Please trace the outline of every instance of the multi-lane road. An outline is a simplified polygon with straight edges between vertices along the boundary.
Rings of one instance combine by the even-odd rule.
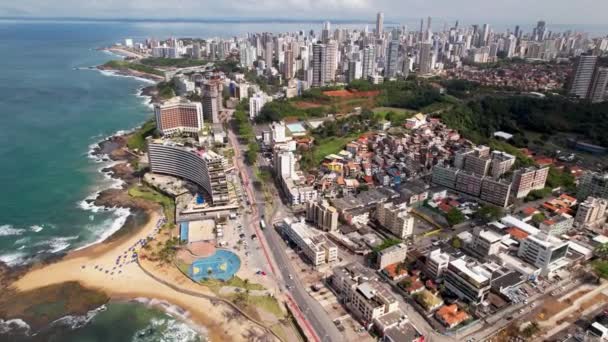
[[[300,312],[295,313],[300,315],[300,321],[303,321],[304,329],[309,331],[312,335],[320,341],[326,342],[343,340],[340,333],[319,303],[308,294],[305,287],[298,278],[299,271],[295,270],[288,257],[286,251],[288,247],[273,227],[272,223],[275,216],[278,212],[285,212],[289,209],[282,207],[282,203],[278,200],[273,203],[276,205],[270,217],[264,217],[267,224],[267,229],[263,230],[258,229],[257,223],[266,210],[267,203],[262,192],[253,190],[252,180],[255,174],[251,167],[244,165],[240,159],[242,152],[242,147],[233,132],[229,130],[229,138],[235,151],[235,166],[238,168],[251,205],[251,222],[260,240],[261,247],[267,259],[270,269],[277,281],[279,286],[284,293],[288,301],[295,305]]]

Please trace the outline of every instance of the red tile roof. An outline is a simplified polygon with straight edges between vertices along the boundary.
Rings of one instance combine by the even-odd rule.
[[[445,305],[436,312],[436,316],[439,318],[449,326],[454,326],[459,324],[468,319],[469,315],[464,311],[459,309],[455,303],[450,305]]]
[[[530,235],[526,232],[516,227],[511,227],[506,230],[515,240],[522,240],[529,236]]]
[[[538,212],[538,209],[537,209],[533,207],[527,207],[523,209],[522,210],[522,214],[523,212],[526,216],[530,216],[533,215]]]

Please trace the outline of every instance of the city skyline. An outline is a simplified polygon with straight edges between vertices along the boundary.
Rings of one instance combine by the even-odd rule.
[[[101,3],[90,3],[85,6],[72,0],[60,0],[51,5],[37,0],[32,0],[0,6],[0,18],[44,18],[157,20],[167,18],[177,20],[216,20],[220,19],[247,20],[275,19],[280,20],[332,20],[373,21],[377,12],[385,12],[385,24],[397,23],[430,15],[442,21],[459,20],[463,22],[473,22],[482,20],[491,24],[523,23],[542,19],[548,22],[563,25],[572,24],[605,25],[602,13],[608,12],[608,4],[590,0],[581,0],[574,9],[571,3],[564,0],[556,1],[542,0],[532,4],[519,0],[506,3],[500,3],[475,0],[465,0],[459,3],[441,0],[430,3],[416,0],[405,2],[390,0],[375,1],[359,0],[353,1],[335,0],[323,2],[315,0],[299,1],[251,0],[244,2],[215,3],[199,2],[188,0],[176,4],[152,1],[142,1],[138,0],[122,2],[112,0]]]

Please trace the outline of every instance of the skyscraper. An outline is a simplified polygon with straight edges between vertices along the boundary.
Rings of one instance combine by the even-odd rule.
[[[431,73],[432,68],[431,63],[431,47],[432,47],[431,43],[426,43],[426,42],[420,44],[418,64],[419,64],[419,73],[423,75]]]
[[[398,39],[398,31],[394,30],[393,31],[391,36],[391,40],[388,45],[386,70],[385,75],[386,78],[394,78],[399,68],[398,64],[398,60],[399,48],[400,43]]]
[[[355,80],[360,79],[362,75],[362,66],[361,61],[357,60],[350,60],[348,63],[347,82],[351,82]]]
[[[200,59],[201,57],[200,43],[199,42],[195,42],[193,43],[192,52],[192,58],[196,59]]]
[[[482,34],[480,38],[480,46],[484,46],[488,45],[488,41],[490,32],[490,27],[488,24],[484,24],[483,26],[483,30]]]
[[[375,54],[374,47],[370,46],[366,46],[362,52],[362,78],[367,79],[367,77],[372,76],[375,74],[376,65],[375,60]]]
[[[325,85],[325,66],[327,51],[325,44],[313,44],[312,65],[312,87],[321,87]]]
[[[569,95],[574,96],[581,98],[587,98],[590,88],[592,84],[593,77],[596,66],[597,60],[597,56],[589,55],[580,55],[575,64],[575,70],[570,84]]]
[[[294,52],[290,49],[292,48],[288,48],[284,53],[284,58],[283,69],[284,77],[287,81],[288,80],[292,78],[294,74]]]
[[[269,71],[272,67],[273,63],[273,43],[270,39],[266,42],[265,47],[265,59],[266,67]]]
[[[379,12],[377,13],[376,24],[376,35],[379,39],[380,38],[383,36],[384,14],[383,12]]]
[[[595,71],[592,84],[588,96],[591,101],[595,103],[602,102],[606,99],[606,92],[608,81],[608,68],[604,67],[598,67]]]
[[[546,25],[545,21],[538,21],[536,29],[535,28],[536,33],[536,37],[535,37],[537,41],[540,41],[544,40],[545,36],[546,29]]]
[[[202,98],[203,112],[204,117],[207,122],[214,123],[220,123],[219,114],[221,107],[220,107],[222,98],[221,97],[221,82],[214,80],[210,80],[203,84],[203,94]]]
[[[338,55],[338,44],[335,40],[330,40],[326,45],[326,51],[324,67],[325,68],[324,77],[324,83],[327,84],[335,81],[335,74],[337,67],[338,59],[337,61]]]
[[[325,21],[327,22],[324,22],[321,37],[321,39],[323,43],[327,43],[329,41],[330,37],[330,35],[331,25],[329,21]]]

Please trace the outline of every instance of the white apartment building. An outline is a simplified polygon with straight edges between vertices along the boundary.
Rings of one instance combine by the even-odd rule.
[[[404,261],[407,255],[407,245],[401,243],[385,249],[378,252],[377,259],[377,266],[379,270],[381,270],[390,265],[402,262]]]
[[[328,203],[327,200],[315,201],[310,200],[306,204],[306,217],[307,221],[312,222],[317,227],[322,230],[327,231],[336,231],[338,224],[338,214],[337,210]]]
[[[446,269],[447,269],[450,261],[450,255],[441,251],[441,249],[435,249],[429,253],[426,259],[425,266],[425,272],[434,280],[441,277]]]
[[[503,238],[509,235],[502,235],[492,230],[488,229],[476,228],[473,232],[473,239],[468,249],[475,254],[480,257],[484,258],[489,256],[498,254],[500,252],[500,248]]]
[[[259,114],[265,104],[271,101],[272,98],[271,98],[264,93],[262,92],[258,92],[249,98],[249,116],[251,120],[254,120]]]
[[[340,300],[363,325],[368,329],[373,323],[374,319],[391,312],[399,310],[398,303],[395,297],[376,280],[368,280],[368,276],[364,273],[360,272],[352,265],[343,266],[334,268],[331,283],[338,294]]]
[[[409,237],[413,234],[414,220],[413,216],[411,216],[405,203],[401,205],[397,206],[392,203],[378,203],[376,206],[376,218],[380,224],[386,228],[398,237],[402,239]]]
[[[285,235],[299,247],[315,267],[324,264],[334,262],[338,260],[338,250],[337,246],[323,235],[315,232],[312,228],[302,221],[293,222],[287,218],[285,221]]]
[[[444,283],[447,289],[462,299],[475,304],[478,304],[484,301],[491,288],[491,283],[492,269],[500,266],[492,264],[481,264],[475,261],[471,261],[467,262],[463,257],[450,262],[445,273]]]
[[[568,243],[548,234],[542,232],[534,235],[530,235],[521,241],[517,256],[535,266],[541,268],[541,275],[546,275],[566,265],[565,257],[568,251]]]
[[[580,226],[592,226],[606,222],[606,215],[608,207],[608,200],[592,197],[588,197],[585,201],[581,202],[578,207],[578,210],[575,217],[575,223]]]

